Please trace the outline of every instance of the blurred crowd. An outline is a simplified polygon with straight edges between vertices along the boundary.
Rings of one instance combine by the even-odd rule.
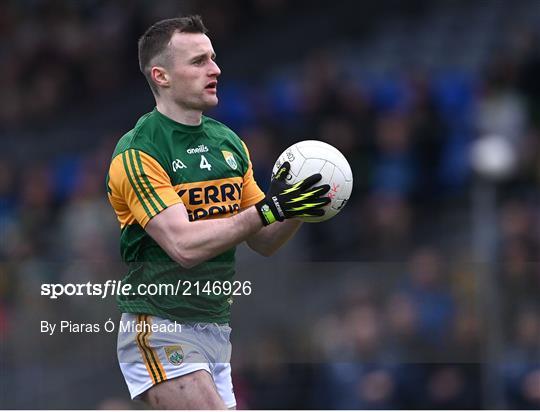
[[[202,3],[192,0],[163,0],[156,2],[116,0],[110,1],[93,0],[72,2],[58,0],[26,0],[22,1],[5,1],[0,4],[0,67],[3,74],[0,85],[4,97],[0,103],[0,122],[2,129],[18,128],[22,126],[41,125],[59,117],[72,104],[91,105],[96,99],[129,87],[130,82],[137,74],[137,40],[147,27],[161,19],[182,14],[197,13],[203,15],[206,25],[211,28],[212,38],[217,45],[226,45],[242,34],[242,30],[254,27],[263,17],[278,15],[282,9],[293,10],[300,6],[286,6],[283,0],[260,1],[240,0],[227,4],[214,0]]]
[[[353,197],[338,217],[324,224],[304,225],[306,235],[298,246],[313,260],[358,262],[359,280],[343,291],[339,279],[330,294],[335,307],[297,331],[317,361],[300,363],[279,361],[292,357],[283,353],[306,350],[301,344],[286,346],[291,331],[268,338],[242,360],[233,377],[240,408],[376,409],[381,408],[482,408],[494,399],[511,408],[540,408],[540,267],[537,260],[540,244],[540,214],[538,192],[540,180],[540,48],[533,28],[521,27],[515,47],[490,56],[476,72],[451,68],[441,71],[401,68],[385,73],[356,73],[346,59],[337,59],[333,49],[312,47],[310,52],[289,67],[268,69],[258,82],[245,84],[231,73],[220,90],[221,104],[211,115],[234,128],[249,146],[258,183],[265,190],[274,160],[290,143],[310,138],[323,140],[339,148],[351,163],[354,176]],[[193,11],[203,14],[219,55],[225,55],[240,37],[255,31],[258,23],[301,8],[277,0],[238,1],[229,6],[213,0],[203,6],[190,2],[98,1],[29,1],[0,3],[0,57],[1,77],[0,133],[10,139],[10,132],[58,118],[64,110],[84,110],[96,97],[118,93],[135,84],[146,87],[137,70],[135,39],[156,19]],[[0,158],[0,367],[15,367],[18,330],[25,311],[54,312],[51,302],[37,302],[33,296],[40,282],[100,282],[114,277],[111,268],[119,268],[118,226],[106,199],[104,179],[114,145],[125,129],[97,137],[93,150],[75,153],[59,150],[55,158],[19,162],[7,155]],[[472,242],[471,192],[482,178],[474,173],[469,162],[470,145],[482,135],[500,135],[510,143],[518,160],[516,170],[497,186],[496,239],[494,261],[477,261]],[[487,293],[478,272],[488,273],[492,314],[483,313]],[[89,407],[115,404],[113,399],[102,399]],[[499,384],[500,394],[485,394]],[[392,263],[390,278],[383,265]],[[91,312],[96,306],[76,309]]]

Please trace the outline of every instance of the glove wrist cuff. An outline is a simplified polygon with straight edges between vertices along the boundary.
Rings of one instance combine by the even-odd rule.
[[[263,199],[255,205],[257,211],[259,215],[264,226],[267,226],[277,221],[276,215],[268,204],[267,199]]]

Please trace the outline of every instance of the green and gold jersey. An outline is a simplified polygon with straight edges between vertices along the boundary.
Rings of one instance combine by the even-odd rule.
[[[121,255],[129,268],[122,284],[130,284],[132,294],[118,296],[118,304],[121,312],[150,314],[182,322],[208,322],[225,323],[229,321],[232,298],[226,294],[203,293],[200,289],[206,284],[230,282],[234,274],[235,248],[231,249],[202,264],[190,269],[185,269],[171,259],[143,229],[151,219],[169,206],[182,202],[188,211],[190,221],[228,217],[260,201],[265,196],[255,182],[247,148],[237,135],[224,125],[204,115],[199,126],[190,126],[177,123],[155,109],[139,119],[135,127],[120,139],[114,152],[107,178],[108,198],[117,216],[121,229]],[[163,288],[159,294],[140,293],[136,291],[156,291],[147,285],[174,285],[174,290]],[[186,285],[197,281],[200,286],[197,294],[194,289],[186,291]],[[179,281],[189,281],[178,288]]]

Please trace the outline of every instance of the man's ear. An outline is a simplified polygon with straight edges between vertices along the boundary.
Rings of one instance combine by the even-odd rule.
[[[170,85],[169,79],[169,75],[167,71],[164,67],[160,66],[153,66],[150,71],[151,77],[154,82],[156,85],[164,88],[168,88]]]

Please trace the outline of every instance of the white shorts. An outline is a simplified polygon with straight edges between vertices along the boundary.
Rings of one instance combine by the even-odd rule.
[[[132,400],[153,386],[166,380],[182,376],[198,370],[205,370],[212,376],[218,392],[228,409],[236,405],[232,383],[230,362],[231,350],[230,336],[231,328],[227,325],[220,325],[213,323],[180,324],[154,316],[148,315],[123,313],[119,328],[117,350],[119,364],[130,392]]]

